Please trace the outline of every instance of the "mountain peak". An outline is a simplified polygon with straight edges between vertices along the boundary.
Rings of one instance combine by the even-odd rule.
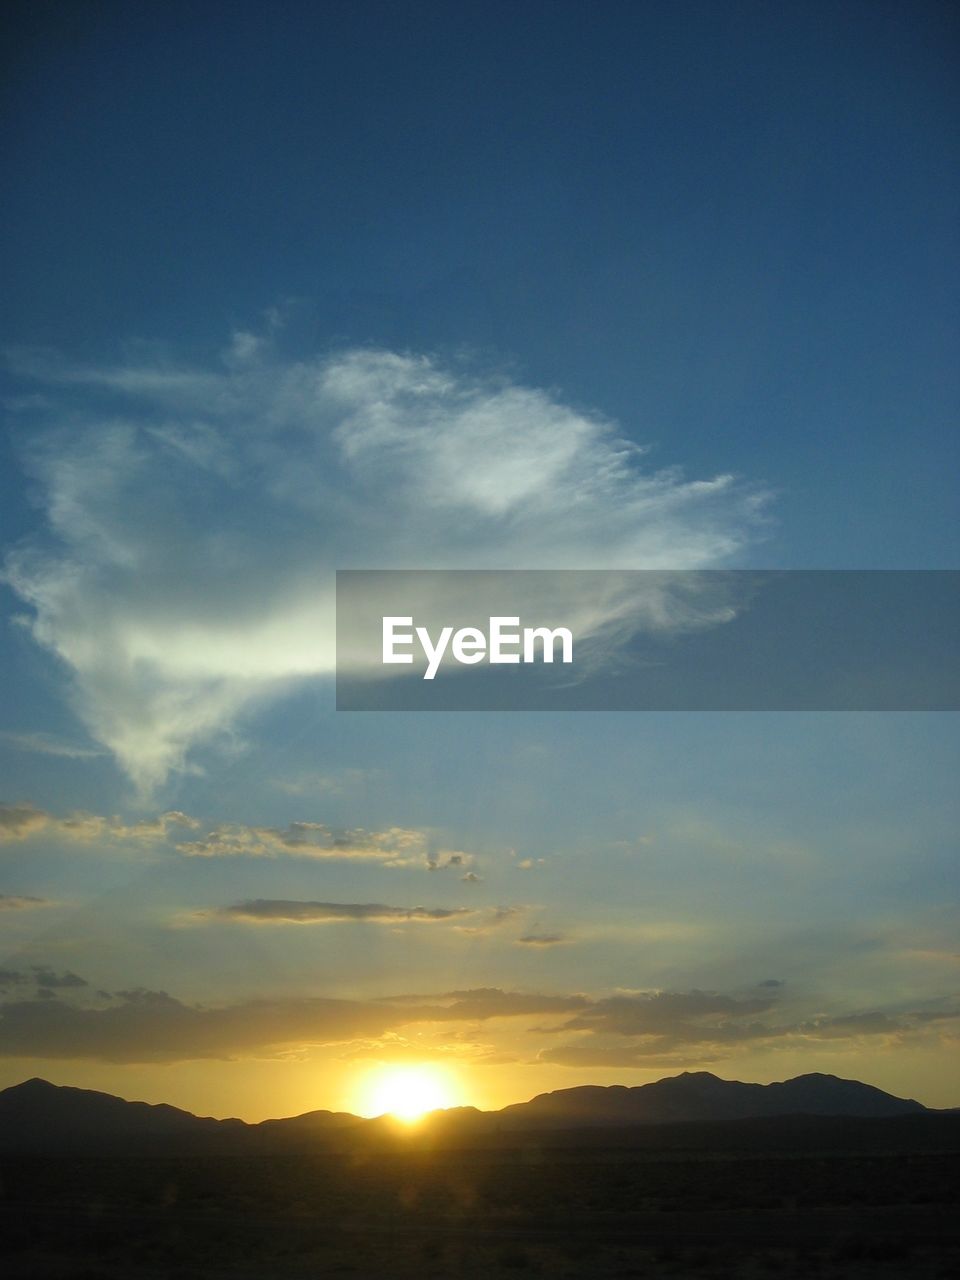
[[[32,1077],[4,1091],[6,1093],[14,1092],[25,1093],[37,1093],[45,1091],[53,1091],[62,1087],[53,1084],[45,1079],[38,1077]]]

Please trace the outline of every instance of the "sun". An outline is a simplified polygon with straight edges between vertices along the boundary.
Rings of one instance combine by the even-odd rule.
[[[372,1076],[366,1086],[363,1111],[370,1116],[389,1114],[408,1123],[414,1122],[427,1112],[452,1106],[453,1100],[453,1089],[445,1072],[435,1066],[417,1065],[383,1068]]]

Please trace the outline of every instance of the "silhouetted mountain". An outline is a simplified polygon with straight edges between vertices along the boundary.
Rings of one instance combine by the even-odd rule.
[[[435,1113],[417,1127],[420,1138],[449,1145],[477,1141],[484,1145],[510,1140],[510,1135],[579,1134],[576,1143],[606,1141],[602,1134],[641,1134],[670,1127],[713,1126],[711,1141],[727,1142],[742,1127],[773,1122],[777,1131],[794,1132],[799,1117],[841,1120],[847,1122],[935,1116],[916,1101],[901,1099],[859,1082],[814,1073],[768,1086],[723,1080],[709,1073],[687,1073],[642,1086],[583,1086],[540,1095],[528,1102],[485,1113],[466,1106]],[[137,1152],[145,1149],[170,1151],[261,1151],[335,1146],[341,1149],[409,1139],[410,1131],[388,1116],[368,1121],[346,1113],[318,1111],[257,1124],[200,1117],[174,1107],[126,1101],[111,1095],[31,1079],[0,1093],[0,1149],[11,1151],[99,1150]]]
[[[0,1147],[44,1150],[63,1147],[112,1146],[162,1142],[179,1142],[225,1136],[234,1137],[250,1127],[238,1119],[220,1120],[197,1116],[169,1105],[127,1101],[105,1093],[51,1084],[39,1078],[34,1078],[0,1092]]]
[[[289,1135],[297,1133],[305,1135],[310,1135],[348,1128],[366,1123],[363,1119],[350,1113],[333,1112],[325,1110],[314,1110],[297,1116],[278,1119],[270,1119],[251,1127],[264,1136],[271,1134]]]
[[[866,1084],[817,1073],[805,1075],[784,1082],[765,1085],[727,1081],[707,1072],[686,1073],[641,1086],[582,1086],[539,1095],[529,1102],[506,1107],[499,1115],[506,1124],[528,1127],[661,1124],[683,1122],[712,1122],[795,1115],[861,1117],[888,1117],[926,1112],[919,1102],[898,1098]]]

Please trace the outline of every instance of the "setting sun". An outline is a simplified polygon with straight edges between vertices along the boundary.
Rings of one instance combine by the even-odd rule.
[[[383,1068],[371,1077],[365,1090],[363,1112],[369,1115],[389,1114],[411,1123],[427,1112],[453,1106],[453,1090],[445,1071],[429,1066],[418,1065],[412,1066]]]

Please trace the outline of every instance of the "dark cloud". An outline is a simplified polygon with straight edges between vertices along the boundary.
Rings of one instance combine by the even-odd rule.
[[[686,993],[663,992],[615,997],[598,1001],[566,1025],[565,1030],[582,1030],[626,1036],[687,1036],[695,1040],[706,1039],[735,1024],[736,1019],[768,1011],[773,1005],[772,997],[740,999],[724,995],[694,990]]]
[[[29,895],[20,896],[0,894],[0,911],[17,911],[34,909],[52,905],[49,900],[40,897]]]
[[[864,1036],[897,1034],[908,1029],[907,1024],[891,1018],[885,1014],[877,1011],[857,1014],[821,1018],[799,1025],[798,1030],[802,1035],[825,1039],[844,1039]]]
[[[59,989],[69,989],[86,988],[88,984],[86,980],[69,971],[59,975],[44,966],[33,966],[32,971],[39,986],[52,990]]]
[[[0,1055],[15,1057],[87,1058],[116,1062],[170,1061],[241,1056],[372,1039],[412,1024],[434,1022],[468,1022],[541,1013],[567,1011],[585,1004],[584,998],[529,995],[487,989],[391,1000],[354,1001],[322,998],[263,999],[216,1007],[189,1005],[162,991],[137,988],[116,993],[109,1007],[82,1007],[65,1001],[57,992],[47,989],[43,997],[0,1004]]]
[[[544,948],[568,944],[573,940],[562,934],[554,933],[552,934],[528,934],[520,937],[515,941],[520,945]]]
[[[776,1019],[774,1002],[699,991],[622,995],[597,1000],[583,994],[510,991],[490,986],[360,1000],[305,997],[246,1000],[218,1006],[189,1004],[164,991],[136,988],[93,994],[83,978],[37,965],[29,975],[16,970],[0,971],[0,983],[9,993],[0,1007],[0,1056],[68,1059],[72,1058],[134,1063],[267,1055],[331,1046],[348,1056],[359,1042],[384,1043],[409,1036],[409,1027],[453,1026],[458,1045],[478,1045],[476,1025],[511,1019],[524,1034],[543,1037],[536,1061],[578,1068],[680,1068],[731,1057],[739,1047],[751,1045],[801,1047],[824,1040],[838,1041],[929,1034],[932,1022],[957,1015],[948,1009],[893,1016],[881,1011],[860,1011],[797,1022]],[[495,1043],[497,1033],[489,1032],[485,1060],[498,1061],[516,1045]],[[16,999],[16,989],[29,980],[37,981],[38,993],[30,999]],[[537,1018],[553,1025],[536,1027]]]
[[[327,1044],[384,1033],[396,1019],[396,1012],[374,1004],[326,999],[251,1001],[213,1009],[187,1005],[163,992],[127,991],[107,1008],[80,1008],[57,997],[13,1002],[0,1006],[0,1052],[6,1056],[92,1059],[124,1063],[219,1058],[281,1050],[286,1047]]]
[[[222,918],[257,923],[329,924],[353,921],[394,924],[408,922],[442,922],[474,914],[470,908],[427,908],[422,906],[406,907],[374,903],[338,903],[307,901],[257,899],[242,902],[220,909],[213,914]]]
[[[551,1029],[553,1034],[576,1034],[576,1039],[541,1050],[539,1061],[571,1066],[637,1067],[647,1065],[667,1065],[668,1059],[676,1058],[679,1066],[695,1061],[713,1060],[733,1047],[782,1035],[785,1031],[756,1018],[772,1010],[776,999],[772,996],[744,998],[696,990],[688,992],[662,992],[621,995],[592,1002],[570,1019]]]

